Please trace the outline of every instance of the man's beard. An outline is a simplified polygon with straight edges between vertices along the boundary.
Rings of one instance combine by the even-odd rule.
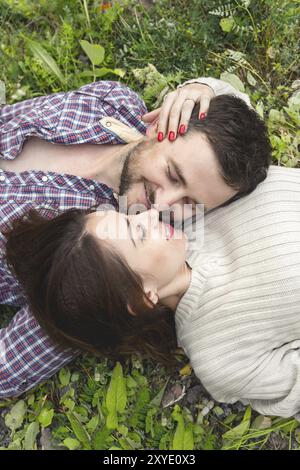
[[[129,151],[125,158],[124,163],[121,174],[120,181],[119,192],[119,196],[123,196],[126,195],[134,184],[139,183],[143,181],[143,177],[137,177],[136,173],[133,169],[137,170],[139,165],[138,164],[140,157],[142,151],[144,146],[144,141],[141,141]]]

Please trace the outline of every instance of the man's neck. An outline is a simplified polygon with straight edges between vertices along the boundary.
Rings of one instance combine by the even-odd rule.
[[[96,180],[112,188],[118,194],[121,174],[125,157],[132,146],[137,143],[121,144],[105,144],[101,145],[89,144],[63,145],[53,144],[41,139],[31,136],[25,144],[17,158],[10,160],[1,160],[0,168],[6,171],[10,171],[18,173],[25,171],[38,171],[63,173]]]
[[[136,145],[136,141],[134,143],[111,145],[111,148],[106,148],[104,153],[99,147],[99,155],[96,156],[97,165],[94,169],[94,174],[93,179],[101,182],[112,188],[115,193],[119,193],[120,180],[123,167],[125,159],[132,147]]]

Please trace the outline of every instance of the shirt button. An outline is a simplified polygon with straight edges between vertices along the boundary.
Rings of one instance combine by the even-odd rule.
[[[89,187],[89,189],[94,190],[95,188],[95,186],[91,184]]]
[[[105,123],[107,127],[110,127],[111,126],[111,122],[110,121],[106,121],[106,123]]]
[[[48,177],[47,176],[43,176],[42,179],[43,182],[47,182],[48,181]]]
[[[4,175],[0,175],[0,181],[5,181],[5,176]]]

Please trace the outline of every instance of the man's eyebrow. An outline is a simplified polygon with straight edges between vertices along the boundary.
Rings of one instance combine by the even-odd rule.
[[[171,157],[170,160],[170,161],[180,181],[185,188],[187,187],[187,183],[185,177],[184,177],[181,169],[177,164]]]
[[[131,240],[135,247],[136,247],[136,244],[132,235],[132,231],[130,222],[129,221],[128,217],[126,217],[126,221],[128,230],[130,237]]]

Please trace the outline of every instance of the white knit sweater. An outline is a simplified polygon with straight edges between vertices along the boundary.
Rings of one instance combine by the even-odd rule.
[[[260,413],[288,417],[300,412],[300,169],[291,169],[272,166],[265,181],[260,184],[252,194],[205,216],[204,243],[197,251],[189,252],[187,259],[192,268],[192,277],[190,287],[180,301],[175,317],[179,346],[183,347],[197,376],[215,400],[230,403],[240,400],[243,404],[249,404]]]

